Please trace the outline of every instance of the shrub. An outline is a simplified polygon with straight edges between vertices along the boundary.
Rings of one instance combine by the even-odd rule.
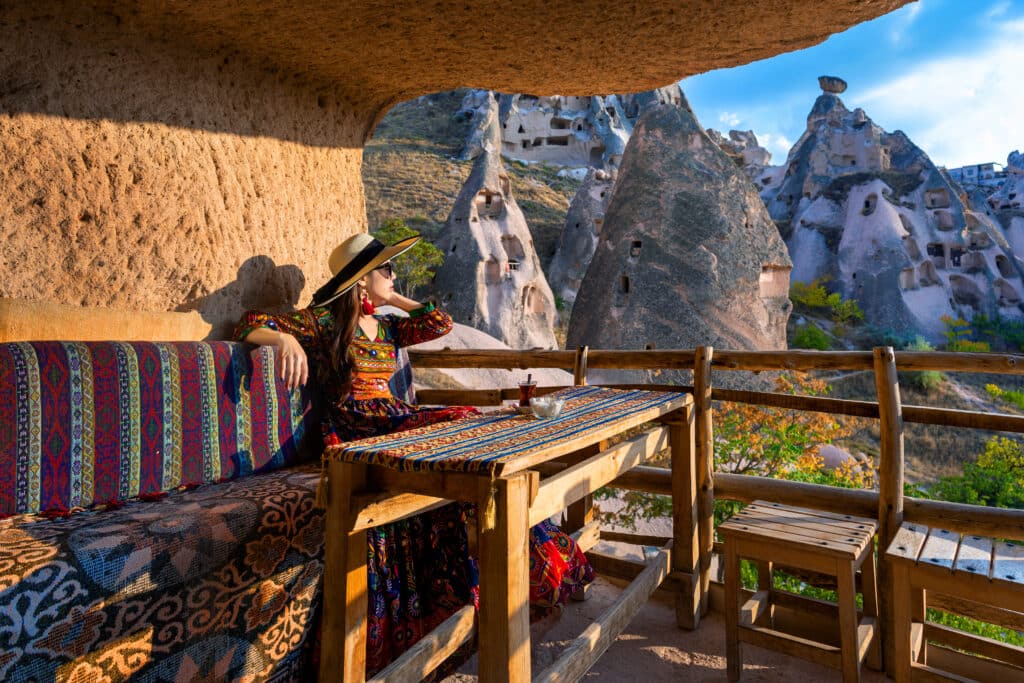
[[[931,370],[929,371],[900,373],[899,380],[901,383],[905,383],[930,393],[939,387],[945,379],[944,375],[938,371]],[[905,345],[905,349],[909,351],[935,351],[934,346],[921,336],[916,336],[913,340]]]
[[[804,349],[827,350],[831,347],[830,341],[826,333],[812,323],[808,323],[797,327],[790,345],[794,348]]]
[[[956,352],[987,352],[992,349],[987,342],[973,340],[973,332],[967,321],[962,318],[953,318],[948,315],[943,315],[940,319],[946,328],[943,334],[946,339],[946,350]]]

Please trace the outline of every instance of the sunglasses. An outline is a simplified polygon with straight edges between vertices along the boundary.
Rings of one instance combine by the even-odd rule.
[[[384,276],[390,279],[394,277],[394,268],[391,262],[389,261],[375,268],[376,271],[381,271]]]

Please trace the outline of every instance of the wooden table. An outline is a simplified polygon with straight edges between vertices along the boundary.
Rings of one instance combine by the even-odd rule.
[[[364,682],[367,602],[366,530],[458,499],[478,504],[478,539],[480,574],[480,612],[477,616],[480,679],[483,683],[531,680],[528,592],[528,528],[582,499],[658,452],[671,446],[674,460],[693,462],[693,402],[690,394],[575,387],[558,392],[567,398],[561,417],[549,420],[506,414],[470,418],[355,442],[327,450],[329,472],[324,591],[324,611],[320,681]],[[467,606],[377,676],[382,679],[417,681],[473,634],[472,606]],[[630,603],[608,611],[608,619],[620,630],[669,572],[671,560],[667,546],[634,583],[641,587],[621,597]],[[556,670],[561,680],[577,680],[618,634],[598,626],[596,634],[584,634]],[[654,419],[665,423],[608,448],[607,441]],[[689,499],[696,510],[696,490],[692,467],[689,476],[676,478],[689,484],[677,503]],[[581,531],[595,541],[600,531],[595,521]],[[684,544],[693,544],[688,527]],[[542,479],[540,470],[553,474]]]

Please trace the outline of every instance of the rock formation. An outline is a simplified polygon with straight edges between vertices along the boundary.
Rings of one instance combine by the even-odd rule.
[[[983,214],[970,210],[953,182],[901,132],[887,133],[858,108],[850,112],[836,94],[846,87],[840,79],[822,77],[823,90],[808,116],[806,129],[789,154],[785,166],[764,169],[758,177],[761,194],[788,245],[793,262],[792,279],[807,282],[823,277],[845,296],[857,300],[869,322],[881,328],[918,332],[934,340],[941,339],[943,314],[970,318],[979,313],[1021,318],[1021,267],[1000,227]]]
[[[591,166],[601,168],[617,168],[632,128],[632,122],[628,120],[617,96],[564,97],[560,96],[544,97],[522,94],[502,95],[502,153],[506,158],[529,162],[538,161],[570,166]]]
[[[747,175],[709,138],[687,106],[656,104],[643,110],[626,151],[594,256],[577,296],[568,331],[567,347],[585,344],[598,348],[641,349],[652,343],[658,348],[690,348],[703,344],[736,349],[780,349],[786,347],[785,327],[791,307],[788,295],[790,263],[785,247]]]
[[[600,237],[607,206],[611,199],[614,182],[610,174],[602,170],[591,168],[573,199],[568,211],[565,226],[560,236],[557,248],[548,269],[548,279],[553,292],[565,302],[570,305],[575,301],[578,290],[586,273]]]
[[[727,138],[717,131],[709,128],[706,132],[709,136],[738,166],[744,169],[753,181],[763,176],[766,167],[770,166],[771,156],[769,151],[760,146],[753,131],[744,131],[730,130]]]
[[[593,0],[582,13],[578,3],[561,0],[526,7],[512,3],[397,2],[384,11],[379,3],[180,1],[69,0],[0,2],[0,220],[0,295],[134,310],[167,310],[202,302],[202,317],[220,327],[238,318],[245,289],[259,284],[239,271],[249,258],[264,256],[305,275],[301,303],[329,275],[325,257],[340,239],[367,228],[361,175],[362,147],[382,112],[395,101],[473,83],[507,92],[623,92],[653,88],[694,73],[739,64],[820,42],[831,34],[894,9],[906,1],[788,0],[751,0],[740,13],[708,3],[654,2],[640,21],[621,10],[619,0]],[[468,31],[500,30],[501,40],[467,40]],[[615,36],[614,48],[594,36]],[[644,53],[644,68],[638,70],[634,55]]]
[[[606,208],[611,198],[625,142],[615,138],[623,143],[623,148],[605,148],[611,162],[609,171],[589,168],[582,184],[572,202],[553,258],[549,267],[549,281],[557,295],[568,304],[572,304],[589,265],[599,238]],[[617,119],[627,121],[631,130],[634,121],[646,107],[658,104],[664,104],[691,109],[677,84],[646,92],[617,96],[609,96],[605,101],[620,104],[623,112]]]
[[[441,303],[458,322],[480,329],[514,348],[556,348],[553,330],[555,311],[553,296],[541,268],[526,221],[511,192],[511,185],[502,163],[500,152],[501,139],[495,98],[489,94],[487,107],[495,111],[481,141],[481,152],[476,159],[469,177],[462,188],[448,217],[439,246],[446,257],[435,278],[434,291]]]
[[[988,198],[988,212],[1001,225],[1016,254],[1024,256],[1024,155],[1019,150],[1009,154],[1006,167],[1006,178],[997,191]]]

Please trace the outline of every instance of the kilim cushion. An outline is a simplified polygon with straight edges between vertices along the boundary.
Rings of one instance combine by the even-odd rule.
[[[307,655],[314,641],[322,568],[324,512],[313,507],[320,466],[313,463],[171,493],[160,501],[133,501],[115,510],[87,511],[53,520],[35,515],[20,515],[0,521],[0,682],[172,683],[178,681],[254,681],[280,683],[316,680]]]
[[[63,512],[170,491],[179,487],[234,479],[250,473],[273,470],[309,458],[302,442],[307,432],[312,432],[309,446],[319,446],[318,429],[308,429],[312,419],[308,390],[289,392],[276,374],[273,349],[229,342],[14,342],[0,344],[0,516],[40,512]]]

